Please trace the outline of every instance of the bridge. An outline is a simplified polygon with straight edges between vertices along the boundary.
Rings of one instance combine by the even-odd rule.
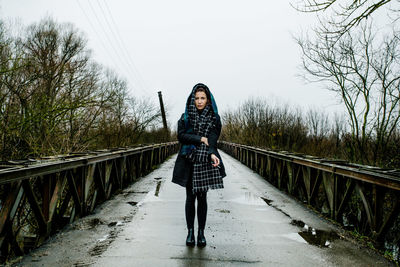
[[[399,197],[400,181],[396,170],[382,170],[369,167],[281,152],[270,151],[225,142],[221,142],[220,147],[228,175],[224,179],[225,189],[210,191],[206,230],[207,246],[203,248],[185,246],[186,228],[184,214],[185,189],[170,182],[178,144],[172,143],[111,151],[96,151],[86,154],[71,155],[34,162],[9,162],[3,165],[0,175],[2,194],[0,225],[2,258],[18,266],[153,266],[157,264],[164,266],[234,266],[252,265],[257,266],[385,266],[396,265],[362,243],[358,243],[345,227],[356,227],[364,230],[370,241],[378,244],[384,241],[399,216]],[[356,195],[360,217],[352,222],[349,210]]]

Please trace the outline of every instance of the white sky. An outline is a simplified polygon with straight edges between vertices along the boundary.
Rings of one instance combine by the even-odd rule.
[[[184,109],[186,98],[195,84],[201,82],[208,85],[215,97],[221,113],[229,107],[233,108],[250,97],[259,97],[272,98],[305,108],[313,107],[323,109],[329,112],[341,110],[334,95],[317,84],[306,84],[299,78],[300,52],[292,36],[309,27],[315,19],[314,14],[302,14],[295,11],[286,0],[273,1],[259,0],[205,0],[201,1],[183,0],[62,0],[0,0],[0,14],[3,19],[14,19],[19,18],[24,25],[39,21],[42,17],[51,16],[59,22],[70,22],[87,35],[88,44],[96,61],[113,69],[128,80],[132,94],[150,98],[158,104],[157,92],[161,90],[169,113],[168,118],[173,128]],[[122,43],[126,50],[120,49]]]

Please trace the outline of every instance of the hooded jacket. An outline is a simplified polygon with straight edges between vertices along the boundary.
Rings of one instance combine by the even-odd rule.
[[[178,141],[182,144],[176,160],[173,172],[172,182],[180,185],[186,188],[187,182],[190,178],[192,174],[193,168],[193,164],[186,156],[187,152],[185,151],[188,146],[192,145],[196,146],[201,144],[201,136],[195,134],[189,129],[193,129],[193,126],[188,118],[185,112],[178,121]],[[220,155],[217,149],[217,142],[220,135],[222,125],[221,124],[220,116],[218,114],[217,108],[213,97],[207,86],[203,84],[198,84],[194,86],[191,94],[189,95],[188,102],[191,96],[198,87],[202,87],[208,90],[208,95],[210,95],[213,108],[216,119],[216,127],[211,129],[208,136],[207,135],[209,145],[208,148],[208,153],[211,158],[211,154],[215,154],[220,160],[219,170],[222,177],[226,176],[224,165]]]

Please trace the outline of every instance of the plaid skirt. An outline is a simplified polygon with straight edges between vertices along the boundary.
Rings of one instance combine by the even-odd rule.
[[[219,166],[217,167],[212,166],[210,162],[197,162],[193,164],[193,174],[192,178],[193,186],[193,193],[200,192],[208,191],[208,189],[220,189],[224,188],[223,184],[223,180],[221,175]]]

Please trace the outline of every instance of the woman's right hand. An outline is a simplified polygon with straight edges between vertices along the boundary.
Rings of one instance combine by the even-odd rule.
[[[208,142],[208,138],[206,137],[201,137],[201,142],[208,146],[209,146]]]

